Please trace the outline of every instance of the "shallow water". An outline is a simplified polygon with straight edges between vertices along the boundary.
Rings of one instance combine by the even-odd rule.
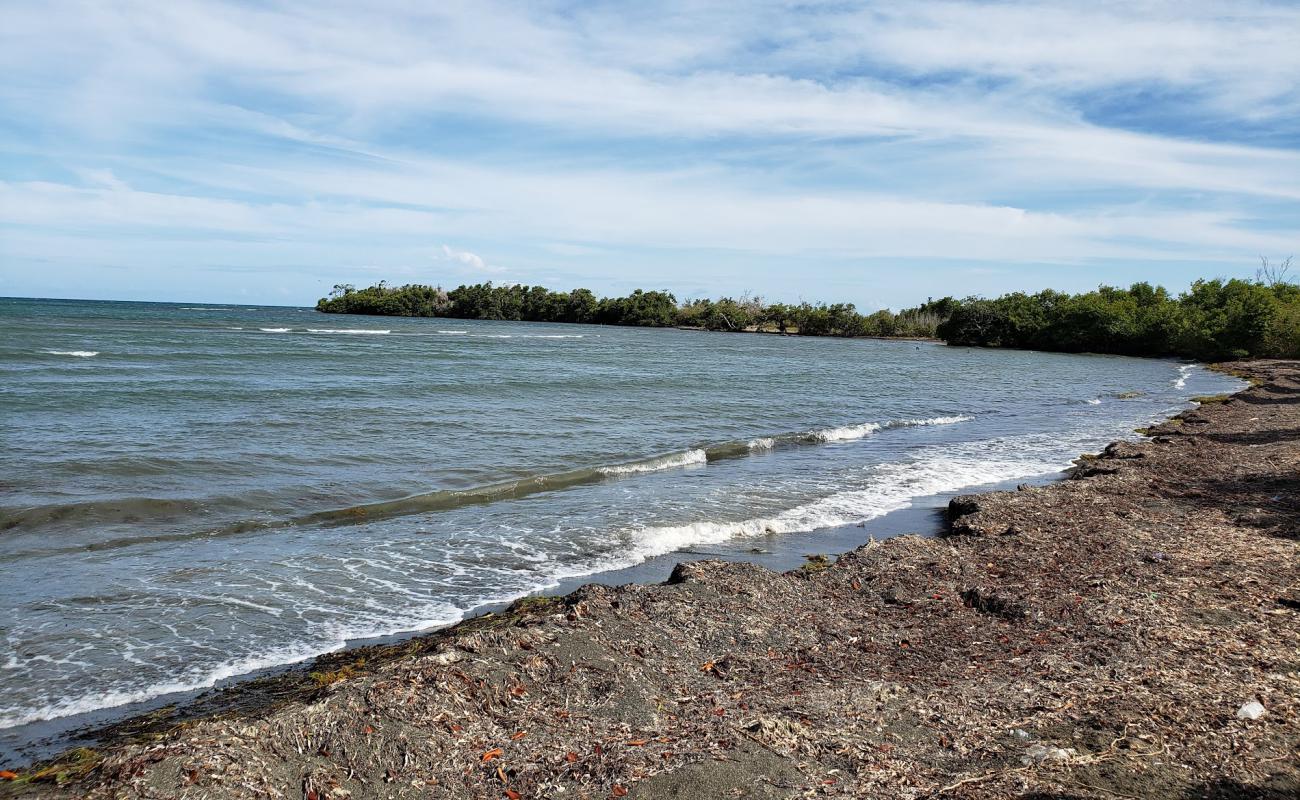
[[[874,519],[936,493],[1056,473],[1074,458],[1185,406],[1190,396],[1232,390],[1235,380],[1169,361],[950,348],[910,342],[854,341],[561,325],[325,316],[306,309],[0,300],[0,402],[7,463],[0,481],[0,536],[4,537],[7,579],[0,583],[0,729],[134,702],[337,649],[347,641],[453,623],[469,609],[676,550],[761,537],[795,541],[807,532]]]

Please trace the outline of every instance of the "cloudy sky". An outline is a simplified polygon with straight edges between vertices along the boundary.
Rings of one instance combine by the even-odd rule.
[[[1279,259],[1300,250],[1300,8],[1293,2],[862,3],[558,2],[214,2],[199,0],[86,2],[0,0],[0,295],[307,304],[338,282],[519,282],[613,293],[637,287],[670,289],[682,297],[747,291],[782,300],[850,300],[865,309],[911,304],[932,296],[1154,280],[1182,288],[1195,277],[1250,276],[1260,254]]]

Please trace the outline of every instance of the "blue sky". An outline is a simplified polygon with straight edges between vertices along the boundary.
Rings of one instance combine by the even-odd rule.
[[[1300,10],[1296,3],[1005,3],[413,2],[51,2],[5,2],[0,56],[0,295],[309,304],[338,282],[520,282],[614,293],[637,287],[670,289],[680,297],[749,292],[778,300],[850,300],[865,309],[913,304],[928,297],[1155,280],[1180,289],[1196,277],[1251,276],[1261,254],[1277,260],[1300,250]]]

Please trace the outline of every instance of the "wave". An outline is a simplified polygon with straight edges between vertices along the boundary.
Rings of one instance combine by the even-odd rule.
[[[908,460],[877,465],[865,478],[863,485],[815,499],[769,515],[736,520],[705,520],[675,525],[646,526],[617,532],[623,544],[611,552],[570,562],[542,559],[525,582],[490,597],[467,598],[464,602],[423,604],[380,620],[370,616],[341,625],[333,624],[313,630],[308,640],[231,659],[146,685],[68,697],[0,716],[0,729],[150,700],[166,695],[210,688],[228,679],[277,667],[285,667],[345,648],[350,642],[453,625],[482,604],[504,602],[558,585],[565,579],[634,566],[649,559],[686,548],[722,543],[736,538],[799,533],[860,523],[907,507],[924,497],[990,484],[1054,473],[1068,466],[1037,450],[1035,443],[1012,438],[927,448]],[[680,459],[698,450],[661,457],[661,461]],[[1011,454],[1030,451],[1025,457]],[[990,453],[1004,454],[990,459]]]
[[[291,329],[286,327],[280,328],[271,328],[261,327],[259,331],[271,333],[288,333]]]
[[[1173,384],[1176,389],[1182,389],[1186,387],[1187,380],[1189,376],[1194,370],[1196,365],[1190,364],[1180,365],[1178,372],[1178,376],[1174,379]]]
[[[462,621],[470,609],[481,605],[510,602],[519,595],[489,596],[463,609],[448,603],[432,603],[381,626],[361,621],[348,625],[332,625],[317,632],[316,640],[267,649],[255,655],[232,658],[214,665],[190,670],[187,674],[141,686],[94,692],[71,698],[64,697],[40,707],[14,711],[0,717],[0,730],[36,722],[68,717],[151,700],[162,696],[212,688],[226,680],[267,670],[292,666],[325,654],[345,649],[350,642],[408,632],[448,627]]]
[[[1068,467],[1070,463],[1039,457],[989,459],[986,452],[972,446],[964,452],[959,448],[936,449],[915,460],[884,464],[875,468],[867,486],[830,495],[769,516],[730,521],[704,521],[677,525],[648,527],[633,532],[633,547],[620,562],[632,559],[631,563],[612,565],[605,568],[620,568],[687,547],[721,543],[735,538],[779,534],[801,533],[862,523],[908,507],[917,499],[971,487],[1055,473]]]
[[[307,332],[321,334],[330,334],[375,335],[390,334],[392,330],[386,329],[323,329],[307,328]]]
[[[82,358],[88,358],[98,356],[100,351],[93,351],[77,350],[71,351],[49,350],[44,350],[45,354],[58,355]]]
[[[1101,398],[1093,398],[1086,401],[1085,400],[1086,404],[1091,405],[1100,405],[1102,402]]]
[[[236,310],[235,308],[231,307],[180,307],[180,310],[203,311],[227,311]]]
[[[684,452],[671,454],[654,458],[622,464],[597,468],[597,472],[606,475],[621,475],[652,472],[678,467],[706,463],[708,459],[705,449],[694,449]]]
[[[800,439],[826,443],[857,440],[879,431],[897,428],[947,425],[970,421],[974,418],[963,414],[955,416],[944,416],[924,419],[902,420],[880,423],[866,423],[813,431],[796,435]]]
[[[463,489],[443,489],[392,500],[326,510],[278,520],[249,520],[211,529],[122,538],[66,548],[68,552],[90,548],[98,550],[207,537],[235,536],[254,532],[312,525],[342,526],[523,498],[539,493],[556,491],[663,470],[739,458],[784,447],[795,447],[846,441],[844,432],[828,436],[827,431],[885,430],[961,423],[974,418],[963,415],[873,423],[726,442],[619,463],[541,474]],[[20,509],[0,507],[0,530],[26,529],[89,519],[101,524],[177,519],[212,502],[203,498],[168,499],[152,498],[130,498]]]

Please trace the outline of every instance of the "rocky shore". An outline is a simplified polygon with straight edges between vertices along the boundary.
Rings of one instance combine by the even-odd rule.
[[[1228,365],[1256,384],[1229,399],[1213,399],[1151,430],[1149,441],[1116,444],[1081,462],[1072,479],[1046,486],[956,499],[947,536],[902,536],[782,575],[748,563],[682,563],[666,585],[587,586],[561,599],[535,599],[425,638],[323,658],[309,671],[259,681],[218,695],[200,707],[121,725],[106,745],[5,777],[0,793],[25,797],[146,798],[784,798],[789,797],[1300,798],[1300,363],[1256,362]]]

